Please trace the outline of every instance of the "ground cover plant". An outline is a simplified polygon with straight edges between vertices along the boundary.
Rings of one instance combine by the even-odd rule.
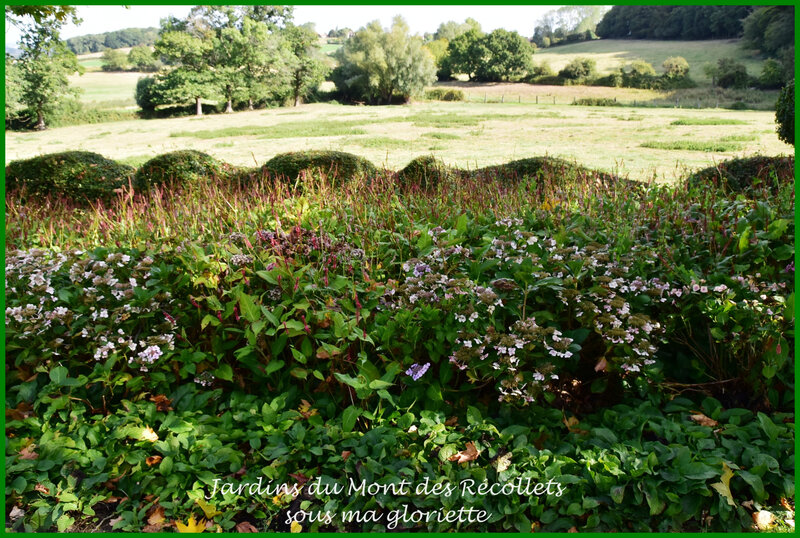
[[[673,185],[635,184],[559,159],[530,157],[489,169],[449,169],[433,158],[412,162],[404,175],[363,165],[363,173],[333,177],[338,168],[316,167],[288,182],[258,173],[241,182],[213,172],[182,185],[121,192],[113,203],[84,206],[56,196],[25,197],[24,189],[11,190],[6,197],[6,346],[7,526],[15,530],[181,530],[362,531],[400,530],[521,531],[734,531],[754,528],[786,529],[794,509],[794,191],[790,160],[762,163],[769,180],[744,182],[735,193],[705,175]],[[402,489],[427,482],[453,486],[448,493]],[[481,483],[520,485],[492,495],[476,490]],[[447,520],[460,510],[485,511],[486,519]],[[274,488],[255,495],[248,487],[259,481]],[[381,486],[373,494],[349,486],[363,483]]]

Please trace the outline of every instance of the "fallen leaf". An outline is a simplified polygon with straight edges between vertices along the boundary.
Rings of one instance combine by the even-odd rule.
[[[49,495],[50,492],[49,489],[40,483],[37,483],[34,489],[37,491],[46,495]]]
[[[23,401],[18,404],[16,408],[10,409],[6,409],[6,417],[11,420],[23,420],[33,415],[34,414],[31,405]]]
[[[301,486],[303,485],[311,479],[307,477],[301,473],[293,473],[295,474],[291,474],[287,475],[298,481],[298,482]]]
[[[594,372],[604,371],[607,367],[607,362],[605,358],[604,356],[595,366],[594,370],[596,371]]]
[[[575,526],[574,526],[570,528],[569,528],[567,532],[570,533],[577,533],[579,532]]]
[[[175,521],[175,525],[180,533],[202,533],[205,529],[205,520],[196,521],[192,514],[185,525],[179,521]]]
[[[212,520],[215,516],[223,514],[219,511],[215,507],[215,506],[208,503],[202,498],[195,498],[196,502],[200,507],[208,520]]]
[[[165,522],[165,512],[163,507],[159,504],[155,504],[151,509],[150,513],[147,520],[150,525],[157,525],[161,523],[162,527]]]
[[[140,437],[141,441],[142,440],[153,442],[158,441],[158,436],[152,428],[148,426],[148,427],[144,428]]]
[[[755,523],[759,530],[767,530],[773,526],[775,518],[771,512],[765,510],[761,510],[753,514],[753,519]]]
[[[298,410],[302,416],[306,419],[317,414],[319,412],[315,409],[311,409],[311,404],[303,398],[299,407]]]
[[[579,424],[579,420],[577,417],[573,416],[568,419],[565,416],[563,421],[567,428],[570,433],[574,433],[582,435],[588,434],[588,431],[575,427]]]
[[[347,461],[347,460],[350,456],[352,453],[352,451],[343,451],[341,454],[343,461]]]
[[[512,458],[512,454],[513,453],[509,452],[499,457],[495,460],[494,465],[497,471],[498,472],[502,472],[508,469],[511,463]]]
[[[716,427],[719,423],[702,413],[695,411],[696,414],[691,415],[690,419],[700,425],[710,427]]]
[[[533,533],[538,532],[541,528],[541,523],[539,522],[533,522],[531,525],[531,532]]]
[[[473,442],[467,442],[465,450],[451,456],[450,455],[449,461],[454,461],[458,463],[464,463],[476,460],[480,452],[475,446]]]
[[[250,523],[246,521],[237,524],[235,528],[237,532],[244,533],[257,533],[258,529]]]
[[[732,470],[723,461],[723,472],[720,482],[712,484],[711,487],[719,493],[724,498],[730,506],[736,506],[729,486],[730,480],[733,476]]]
[[[794,512],[794,508],[792,507],[790,503],[787,499],[782,497],[780,501],[781,506],[787,510],[788,511],[793,513]]]
[[[150,401],[156,403],[157,410],[163,412],[169,411],[174,409],[171,406],[171,400],[167,396],[163,395],[155,395],[150,398]]]
[[[146,464],[151,467],[159,464],[162,460],[162,456],[158,455],[154,455],[146,458]]]
[[[293,521],[290,526],[291,533],[299,533],[303,530],[302,526],[299,522],[295,521]]]
[[[754,511],[754,502],[753,500],[749,500],[741,503],[742,507],[743,507],[751,511]]]
[[[452,417],[451,417],[445,421],[445,426],[452,427],[452,426],[456,426],[458,423],[458,418],[454,416]]]
[[[34,451],[35,445],[31,444],[23,448],[19,453],[20,459],[27,460],[33,460],[37,459],[39,455]]]
[[[23,510],[16,506],[13,506],[10,512],[9,516],[12,521],[22,518],[25,514],[24,510]]]

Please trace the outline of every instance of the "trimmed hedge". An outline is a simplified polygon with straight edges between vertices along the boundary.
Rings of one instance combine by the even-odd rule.
[[[794,181],[794,157],[778,157],[756,156],[724,161],[715,166],[710,167],[697,171],[688,178],[689,186],[694,187],[710,184],[717,185],[730,192],[745,193],[754,188],[766,187],[772,190],[776,190],[780,184]]]
[[[414,158],[402,169],[398,172],[397,177],[398,181],[401,186],[417,185],[423,189],[436,186],[449,176],[455,174],[457,171],[446,166],[442,160],[432,155],[427,155]]]
[[[146,190],[153,186],[179,184],[197,180],[204,177],[223,175],[230,169],[229,165],[222,163],[209,155],[195,150],[182,150],[160,155],[144,163],[137,171],[135,175],[134,187],[138,190]]]
[[[312,150],[308,151],[283,153],[274,157],[264,164],[262,170],[274,177],[279,177],[289,181],[296,181],[302,172],[312,173],[317,172],[325,175],[328,179],[338,183],[358,177],[377,173],[376,167],[369,161],[359,156],[345,152],[322,150]]]
[[[62,195],[77,201],[111,200],[117,195],[114,191],[128,185],[134,173],[133,167],[110,160],[96,153],[81,151],[71,151],[59,153],[49,154],[12,162],[5,168],[7,190],[25,187],[29,193],[41,195]]]
[[[795,107],[794,90],[794,80],[791,80],[781,91],[776,104],[776,122],[778,126],[777,130],[779,139],[789,144],[794,145],[794,111]]]
[[[545,156],[522,159],[513,161],[500,165],[489,166],[475,171],[476,177],[496,177],[508,181],[517,181],[523,179],[540,179],[544,177],[561,177],[566,180],[570,179],[583,181],[592,180],[609,186],[619,181],[618,177],[602,172],[589,169],[563,159]]]

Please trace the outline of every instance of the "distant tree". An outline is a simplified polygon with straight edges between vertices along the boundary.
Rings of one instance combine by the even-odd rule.
[[[449,43],[446,39],[440,38],[425,43],[424,46],[432,55],[437,71],[437,76],[438,80],[449,80],[452,74],[447,61],[447,50]]]
[[[435,66],[431,54],[424,48],[421,37],[409,35],[408,26],[401,17],[396,16],[390,29],[384,30],[378,21],[374,21],[358,31],[337,51],[336,57],[340,65],[333,71],[333,79],[339,91],[352,98],[363,99],[372,103],[381,102],[389,104],[394,96],[398,95],[407,100],[413,96],[421,94],[425,86],[435,82]]]
[[[476,77],[479,81],[494,82],[512,80],[521,78],[531,72],[533,67],[532,60],[534,50],[528,40],[521,36],[516,32],[512,32],[502,29],[497,29],[481,39],[484,51],[483,61],[477,66]]]
[[[595,75],[596,71],[596,61],[590,58],[580,57],[572,60],[563,68],[559,71],[558,76],[570,80],[579,81],[587,79]]]
[[[143,72],[153,72],[159,70],[160,64],[154,55],[150,47],[145,45],[139,45],[131,48],[128,54],[128,62],[135,70]]]
[[[105,49],[101,57],[101,66],[102,70],[111,72],[118,71],[125,71],[128,67],[128,57],[123,51],[112,49]]]
[[[213,40],[203,39],[185,32],[173,31],[168,31],[161,34],[155,45],[155,53],[172,69],[167,73],[159,77],[160,94],[168,102],[175,104],[191,99],[195,100],[197,116],[202,115],[202,107],[201,100],[217,94],[214,75],[210,68],[210,55],[214,47]]]
[[[484,34],[477,30],[473,29],[459,35],[448,43],[448,56],[447,65],[451,73],[459,73],[466,74],[471,81],[474,78],[481,64],[485,61],[486,51],[483,45],[482,40]]]
[[[146,111],[153,111],[160,104],[162,104],[162,100],[158,93],[158,83],[155,77],[149,76],[145,77],[141,77],[137,82],[135,93],[135,99],[138,106]]]
[[[467,18],[464,23],[458,23],[454,21],[449,21],[440,24],[437,30],[433,35],[433,39],[438,40],[443,39],[449,42],[461,35],[473,30],[478,33],[482,33],[481,26],[479,22],[472,18]]]
[[[289,83],[294,106],[298,106],[303,98],[314,92],[325,79],[330,70],[327,65],[324,57],[321,52],[317,34],[313,27],[308,25],[298,26],[289,25],[283,32],[283,36],[287,44],[290,53],[287,68],[289,72]]]
[[[782,87],[786,80],[786,72],[780,61],[770,58],[764,62],[761,74],[759,77],[759,85],[765,89],[778,89]]]
[[[533,41],[537,46],[545,48],[559,43],[578,42],[597,38],[594,32],[597,25],[609,8],[608,6],[563,6],[548,12],[539,20],[537,25],[534,29]]]
[[[688,76],[689,72],[689,65],[685,58],[679,56],[667,58],[662,64],[662,68],[664,69],[664,75],[668,78],[683,78]]]
[[[780,139],[789,144],[794,145],[795,102],[794,87],[794,80],[791,80],[780,92],[776,105],[776,121],[778,125],[778,135]]]
[[[612,7],[597,25],[596,30],[597,35],[603,38],[628,39],[660,39],[671,40],[676,39],[689,40],[730,38],[739,37],[742,32],[742,21],[752,10],[752,6],[678,6],[656,5],[623,5]]]
[[[743,20],[743,39],[745,46],[758,50],[765,54],[776,55],[782,50],[794,46],[794,6],[758,6]]]
[[[717,85],[723,88],[743,88],[747,87],[749,80],[745,65],[731,58],[720,58],[717,63],[716,68],[713,73]]]
[[[248,104],[248,109],[253,109],[255,102],[270,101],[285,97],[289,90],[289,81],[290,73],[288,68],[292,55],[286,42],[281,36],[276,33],[271,32],[267,23],[246,18],[243,22],[241,31],[244,45],[239,61],[244,79],[244,88],[239,94]]]
[[[60,24],[56,14],[53,22],[41,17],[42,22],[27,27],[21,39],[21,54],[17,62],[19,69],[19,78],[22,82],[18,100],[25,104],[35,119],[35,128],[40,131],[46,128],[45,116],[55,108],[64,98],[77,93],[76,89],[69,87],[68,76],[77,72],[82,73],[82,69],[78,64],[76,56],[66,48],[64,42],[60,39],[58,29]]]
[[[6,19],[16,26],[24,25],[26,20],[33,19],[33,22],[38,25],[46,24],[53,28],[58,29],[65,23],[71,20],[74,24],[78,24],[82,21],[77,15],[76,7],[60,5],[55,6],[49,5],[7,5],[5,8]]]
[[[21,99],[21,94],[23,83],[24,83],[18,60],[6,53],[5,62],[5,116],[6,122],[17,119],[25,109],[24,105]]]

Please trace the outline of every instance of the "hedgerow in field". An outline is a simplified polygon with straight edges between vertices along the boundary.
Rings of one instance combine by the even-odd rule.
[[[371,162],[359,156],[343,152],[314,150],[312,151],[293,152],[277,155],[265,163],[263,170],[275,177],[294,182],[303,172],[308,173],[317,172],[336,182],[343,182],[358,177],[362,177],[375,174],[377,170]]]
[[[230,166],[220,162],[207,154],[194,150],[181,150],[160,155],[146,162],[136,171],[134,185],[137,190],[145,191],[154,186],[163,185],[171,185],[176,186],[192,181],[206,180],[211,177],[224,175]]]

